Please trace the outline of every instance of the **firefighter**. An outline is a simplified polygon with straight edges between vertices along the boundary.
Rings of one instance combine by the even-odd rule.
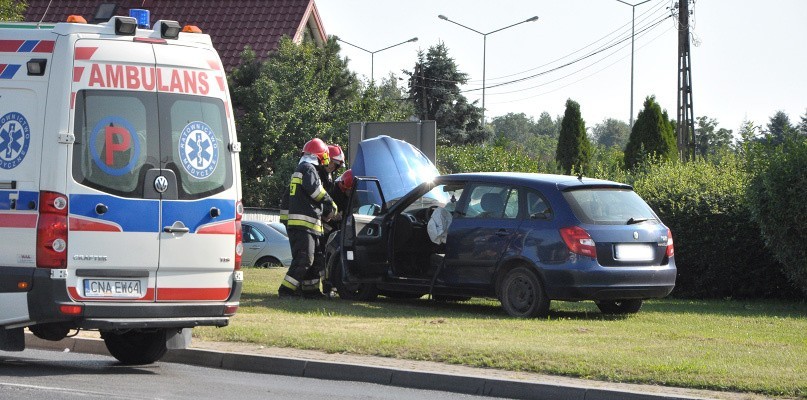
[[[338,145],[328,145],[328,151],[330,160],[329,164],[317,168],[322,184],[328,193],[332,195],[334,188],[334,173],[340,169],[345,163],[345,156],[340,146]]]
[[[338,208],[322,185],[316,166],[328,166],[330,158],[327,145],[321,140],[315,137],[303,146],[303,154],[295,171],[292,175],[287,194],[280,208],[288,213],[280,216],[286,221],[289,240],[292,253],[292,261],[288,271],[278,290],[279,297],[292,297],[319,298],[323,296],[320,290],[320,275],[317,266],[322,264],[319,242],[323,234],[323,220],[328,221],[338,215]]]

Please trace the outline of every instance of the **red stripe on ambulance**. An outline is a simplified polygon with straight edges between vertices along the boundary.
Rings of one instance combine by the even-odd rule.
[[[37,224],[37,214],[4,214],[0,214],[0,228],[36,228]]]
[[[157,292],[157,301],[197,300],[203,301],[226,300],[229,296],[231,290],[229,287],[219,288],[164,288],[160,287]]]
[[[73,82],[80,82],[84,71],[85,67],[74,67],[73,70]]]
[[[196,234],[235,234],[235,221],[229,221],[207,225],[201,227],[197,229]]]
[[[31,52],[48,53],[52,53],[55,45],[55,41],[51,41],[43,40],[38,43]]]
[[[93,55],[98,49],[98,47],[75,47],[75,60],[90,60]]]
[[[83,219],[73,217],[69,217],[69,231],[99,231],[118,232],[122,232],[121,227],[116,224],[109,223],[101,221],[95,221]]]

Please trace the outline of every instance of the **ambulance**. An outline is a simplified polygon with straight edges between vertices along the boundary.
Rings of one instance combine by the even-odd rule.
[[[39,338],[57,341],[79,330],[98,330],[112,356],[125,364],[148,364],[160,359],[170,349],[187,347],[193,326],[226,326],[238,308],[243,279],[240,263],[242,248],[239,149],[225,72],[209,36],[192,27],[163,19],[146,28],[131,17],[118,16],[99,24],[87,24],[81,17],[70,17],[67,22],[51,24],[0,24],[0,351],[23,351],[26,329]]]

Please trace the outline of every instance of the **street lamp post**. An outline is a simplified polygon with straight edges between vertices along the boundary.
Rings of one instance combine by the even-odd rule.
[[[615,0],[624,4],[632,7],[632,25],[631,48],[631,86],[630,109],[630,127],[633,128],[633,119],[634,117],[633,110],[634,98],[633,100],[634,92],[634,50],[635,28],[635,7],[648,2],[651,0],[646,0],[636,4],[631,4],[621,0]]]
[[[438,15],[438,18],[452,23],[472,31],[483,36],[483,72],[482,95],[482,125],[485,126],[485,94],[486,72],[486,39],[488,35],[513,27],[523,23],[536,21],[540,18],[538,16],[534,16],[528,19],[485,33],[479,31],[452,20],[444,15]]]
[[[408,40],[386,47],[379,50],[373,51],[368,50],[356,45],[341,39],[337,37],[336,40],[344,43],[364,51],[371,55],[371,82],[374,82],[374,54],[406,43],[419,41],[417,37],[414,37]]]

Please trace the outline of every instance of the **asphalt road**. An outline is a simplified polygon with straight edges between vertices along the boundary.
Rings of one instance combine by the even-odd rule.
[[[110,356],[43,350],[28,349],[21,353],[0,352],[0,399],[133,399],[236,399],[240,400],[257,399],[300,399],[304,400],[379,399],[392,400],[421,398],[433,400],[464,399],[480,399],[484,397],[437,391],[412,389],[361,382],[328,380],[216,369],[175,363],[159,362],[149,366],[135,367],[123,366]]]

